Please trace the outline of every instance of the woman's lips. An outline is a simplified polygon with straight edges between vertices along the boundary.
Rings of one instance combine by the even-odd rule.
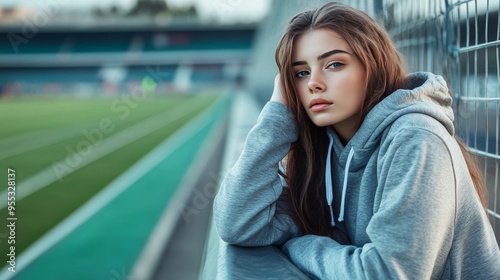
[[[332,104],[328,104],[324,103],[322,104],[318,104],[314,105],[311,107],[311,111],[316,112],[322,111],[329,107]]]
[[[314,99],[310,102],[310,106],[308,107],[312,110],[310,111],[317,112],[322,111],[326,109],[331,105],[333,104],[332,102],[319,98],[318,99]]]

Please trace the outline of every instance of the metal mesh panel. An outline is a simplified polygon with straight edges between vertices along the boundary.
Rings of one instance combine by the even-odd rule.
[[[424,1],[402,0],[384,0],[383,4],[382,19],[399,50],[403,53],[410,71],[429,71],[443,75],[451,87],[454,97],[455,120],[456,132],[476,156],[486,180],[489,196],[489,218],[500,243],[500,207],[499,203],[500,165],[500,55],[500,15],[498,11],[500,0],[428,0]]]
[[[489,209],[490,219],[499,241],[500,231],[500,206],[498,202],[499,198],[500,142],[499,132],[500,128],[500,86],[499,82],[500,74],[499,58],[500,32],[499,28],[500,18],[498,11],[500,0],[491,1],[487,0],[477,1],[461,1],[455,0],[450,3],[449,11],[450,21],[454,30],[456,39],[453,45],[453,62],[455,69],[454,88],[457,92],[457,131],[473,153],[477,155],[482,166],[489,193]]]

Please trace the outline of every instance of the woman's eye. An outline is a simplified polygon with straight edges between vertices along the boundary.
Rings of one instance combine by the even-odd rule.
[[[334,62],[330,64],[329,63],[328,68],[333,69],[339,68],[345,64],[338,62]]]
[[[305,71],[300,71],[295,74],[296,77],[299,78],[306,77],[304,76],[308,75],[308,71],[307,71],[303,70]]]

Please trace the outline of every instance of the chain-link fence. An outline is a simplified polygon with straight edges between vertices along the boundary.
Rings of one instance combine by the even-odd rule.
[[[456,131],[477,157],[482,166],[489,193],[489,217],[500,243],[500,110],[500,50],[500,16],[499,12],[500,0],[352,0],[344,2],[368,13],[379,20],[387,28],[399,50],[403,53],[410,71],[429,71],[443,76],[449,84],[454,96],[455,119]],[[271,13],[257,38],[254,65],[250,69],[249,81],[250,89],[258,95],[261,101],[267,101],[272,90],[272,81],[277,70],[274,61],[274,52],[278,40],[283,32],[285,22],[298,11],[316,7],[330,1],[324,0],[315,0],[311,1],[299,0],[294,1],[274,0],[271,9]]]

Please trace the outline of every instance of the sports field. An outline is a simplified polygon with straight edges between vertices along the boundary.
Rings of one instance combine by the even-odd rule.
[[[198,149],[217,121],[224,116],[227,106],[227,98],[208,94],[185,96],[159,97],[136,101],[128,98],[77,99],[49,98],[0,100],[0,221],[0,259],[4,272],[8,267],[9,236],[13,233],[7,226],[11,220],[15,222],[15,249],[16,261],[38,239],[110,185],[120,185],[121,190],[97,207],[88,204],[99,212],[85,215],[86,220],[61,236],[61,240],[46,248],[24,267],[22,263],[18,263],[13,279],[121,279],[117,276],[131,269],[159,216],[180,183],[188,166],[194,161]],[[16,192],[14,208],[8,208],[8,172],[15,173]],[[160,157],[152,164],[142,164],[155,155]]]

